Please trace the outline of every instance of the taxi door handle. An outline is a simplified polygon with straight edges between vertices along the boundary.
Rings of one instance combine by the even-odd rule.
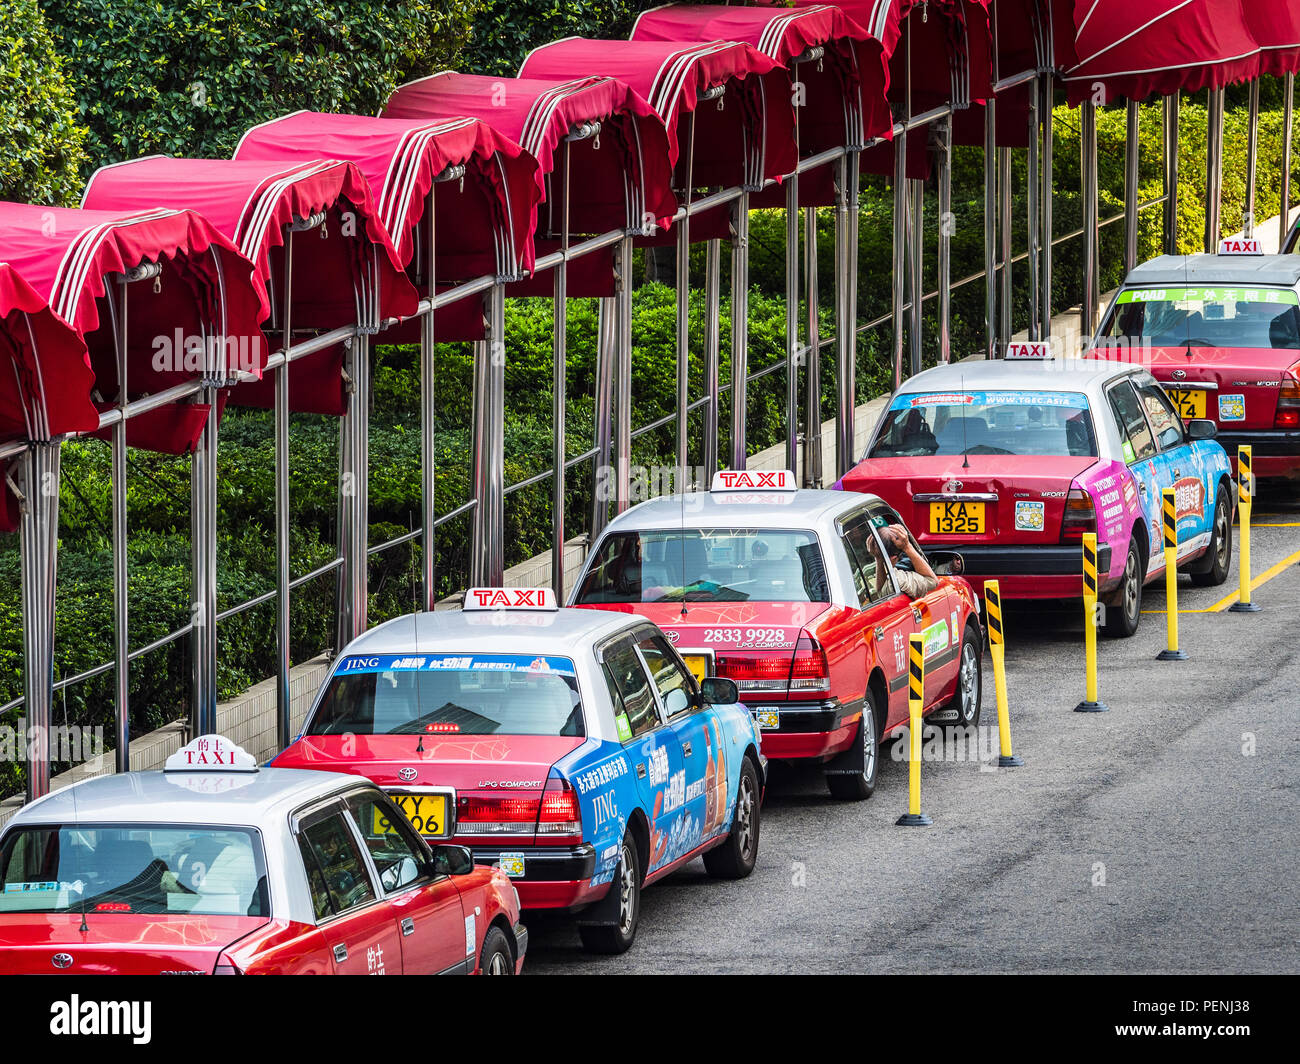
[[[692,756],[693,749],[690,741],[682,742],[684,755],[688,757]]]
[[[347,960],[348,956],[348,952],[346,944],[339,943],[333,947],[333,955],[336,962],[343,962]]]
[[[1139,481],[1139,490],[1144,494],[1146,494],[1148,490],[1147,485],[1145,481]]]
[[[408,917],[401,920],[401,930],[404,937],[413,934],[415,929],[413,918]]]
[[[1180,470],[1174,468],[1173,473],[1173,477],[1176,481],[1179,477],[1180,479],[1181,474]]]
[[[637,779],[642,779],[646,778],[646,767],[644,763],[638,763],[636,766]]]
[[[913,615],[916,622],[920,624],[923,620],[922,610],[918,607],[913,607]]]

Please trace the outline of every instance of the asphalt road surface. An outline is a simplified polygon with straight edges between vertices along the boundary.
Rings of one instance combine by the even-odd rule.
[[[922,807],[935,821],[928,829],[895,826],[907,803],[907,764],[885,755],[876,794],[865,803],[834,803],[816,772],[775,765],[763,811],[758,867],[746,881],[712,881],[699,860],[643,893],[640,931],[632,950],[618,958],[585,955],[571,921],[546,914],[525,914],[532,933],[526,973],[1005,972],[1300,972],[1300,652],[1300,505],[1265,498],[1255,505],[1253,548],[1258,614],[1227,613],[1237,587],[1237,567],[1222,588],[1193,588],[1186,576],[1179,581],[1181,643],[1190,661],[1156,662],[1165,639],[1164,584],[1147,588],[1140,631],[1130,640],[1099,639],[1100,697],[1111,709],[1102,715],[1073,713],[1085,690],[1081,608],[1005,607],[1009,698],[1015,751],[1027,761],[1023,768],[993,770],[974,761],[923,764]],[[991,662],[985,657],[983,718],[996,750],[996,715]]]

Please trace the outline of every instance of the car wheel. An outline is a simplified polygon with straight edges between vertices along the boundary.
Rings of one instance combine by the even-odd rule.
[[[1190,576],[1193,584],[1199,586],[1218,586],[1224,583],[1228,577],[1232,551],[1232,528],[1227,495],[1221,486],[1217,494],[1212,530],[1212,536],[1208,551],[1213,559],[1211,568],[1203,572],[1192,572]]]
[[[758,774],[750,758],[746,757],[742,764],[731,831],[723,844],[705,853],[703,859],[707,873],[717,878],[738,879],[747,877],[752,871],[756,862],[759,841],[760,813]]]
[[[1132,636],[1136,632],[1140,618],[1140,611],[1144,578],[1141,556],[1136,543],[1130,539],[1117,603],[1106,608],[1105,632],[1111,636],[1125,638]]]
[[[829,792],[834,799],[851,801],[864,800],[870,797],[876,786],[880,754],[879,727],[880,716],[873,692],[868,690],[864,703],[857,741],[862,743],[863,769],[860,773],[843,773],[827,774],[826,779]]]
[[[590,952],[606,954],[621,954],[633,945],[638,926],[641,880],[638,851],[630,834],[623,839],[619,864],[610,887],[618,899],[615,922],[606,924],[580,925],[579,930],[584,948]]]
[[[479,975],[515,975],[514,959],[509,943],[501,929],[497,927],[490,927],[484,938],[479,961]]]
[[[956,710],[958,716],[957,725],[962,726],[976,726],[979,722],[982,705],[982,655],[979,637],[973,626],[968,625],[965,632],[959,654],[959,665],[954,695],[945,708]]]

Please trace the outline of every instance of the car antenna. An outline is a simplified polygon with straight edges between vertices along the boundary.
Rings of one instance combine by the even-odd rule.
[[[79,863],[78,847],[73,845],[73,873],[76,878],[75,882],[81,886],[78,891],[81,922],[78,931],[83,934],[88,933],[85,884],[81,877]],[[70,786],[70,795],[73,807],[73,824],[79,826],[80,822],[75,783]],[[66,707],[66,687],[65,689],[65,709]]]
[[[680,617],[685,618],[688,614],[686,594],[686,586],[685,515],[685,465],[681,469],[683,483],[681,486],[683,490],[678,492],[679,500],[679,543],[681,563],[681,577],[683,581]],[[694,485],[698,491],[699,484]]]
[[[967,443],[967,418],[963,413],[962,420],[963,452],[963,469],[969,469],[969,459]],[[963,397],[965,396],[964,379],[964,373],[960,375],[960,386]]]

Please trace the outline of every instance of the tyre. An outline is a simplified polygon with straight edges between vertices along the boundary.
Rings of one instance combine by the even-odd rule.
[[[1136,632],[1139,623],[1143,584],[1145,575],[1141,554],[1135,541],[1130,539],[1117,602],[1106,608],[1105,631],[1109,636],[1125,638],[1130,637]]]
[[[739,879],[747,877],[752,871],[756,862],[759,841],[760,813],[758,773],[752,761],[747,756],[742,763],[732,827],[726,841],[703,855],[703,861],[707,872],[716,878]]]
[[[873,692],[869,689],[864,700],[863,713],[856,742],[862,743],[863,768],[860,773],[843,773],[829,774],[825,777],[831,797],[839,800],[854,801],[864,800],[870,797],[876,786],[880,754],[880,711]]]
[[[479,975],[515,975],[515,968],[513,954],[506,936],[499,927],[491,927],[485,935],[479,958]]]
[[[1232,552],[1232,525],[1227,494],[1221,486],[1217,494],[1211,534],[1211,540],[1207,552],[1213,560],[1210,568],[1202,572],[1191,572],[1190,576],[1193,584],[1199,586],[1218,586],[1224,583],[1228,577]]]
[[[619,865],[609,889],[618,899],[615,922],[606,924],[579,925],[579,931],[584,948],[589,952],[605,954],[621,954],[632,946],[638,926],[641,883],[638,850],[630,834],[623,838]]]
[[[982,706],[982,650],[978,633],[973,626],[968,625],[959,651],[959,662],[955,693],[944,708],[957,710],[957,725],[963,727],[978,725]]]

